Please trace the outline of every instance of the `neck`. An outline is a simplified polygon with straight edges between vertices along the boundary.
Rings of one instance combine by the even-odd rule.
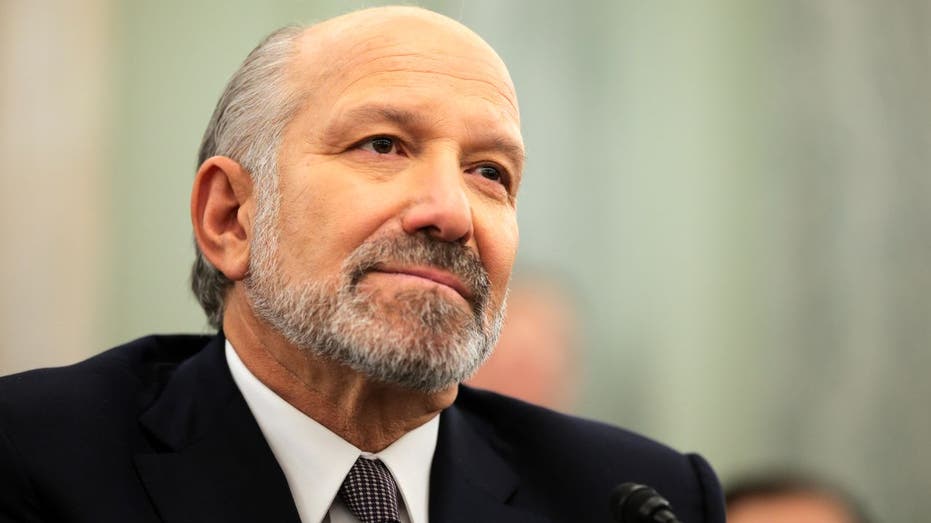
[[[229,294],[224,318],[224,331],[243,363],[260,381],[293,406],[361,450],[369,452],[379,452],[408,432],[432,419],[455,400],[457,389],[455,385],[437,393],[427,393],[375,381],[342,364],[294,347],[269,326],[255,317],[242,295],[235,289]]]

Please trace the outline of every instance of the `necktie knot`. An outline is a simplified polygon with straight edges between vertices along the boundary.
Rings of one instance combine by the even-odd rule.
[[[385,465],[380,460],[359,457],[347,475],[339,490],[339,495],[351,513],[363,523],[400,523],[399,514],[398,489],[394,479]]]

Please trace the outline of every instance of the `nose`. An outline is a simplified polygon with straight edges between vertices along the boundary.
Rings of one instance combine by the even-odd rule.
[[[463,179],[463,174],[457,159],[448,158],[426,164],[411,177],[409,188],[410,201],[401,218],[403,228],[406,233],[411,234],[423,231],[435,238],[443,241],[465,243],[471,239],[473,234],[473,224],[471,203]]]

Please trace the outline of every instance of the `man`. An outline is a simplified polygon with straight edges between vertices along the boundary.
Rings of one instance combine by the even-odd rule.
[[[620,430],[567,417],[495,395],[457,387],[486,358],[501,325],[507,285],[517,246],[515,203],[524,161],[517,102],[506,68],[491,48],[467,28],[440,15],[416,8],[389,7],[357,12],[307,28],[277,31],[250,54],[222,96],[204,138],[190,204],[198,253],[193,274],[193,289],[220,334],[211,339],[192,336],[146,337],[69,368],[37,371],[4,379],[0,390],[0,519],[19,521],[316,522],[376,521],[435,522],[608,521],[610,488],[623,481],[647,482],[669,498],[685,522],[724,521],[719,487],[708,464]]]
[[[726,493],[726,504],[729,523],[868,523],[870,519],[861,504],[850,495],[839,488],[823,481],[801,474],[791,474],[770,472],[744,478],[730,485]]]

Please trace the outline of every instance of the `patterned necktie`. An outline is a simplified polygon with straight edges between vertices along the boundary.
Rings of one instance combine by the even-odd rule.
[[[339,490],[339,495],[351,513],[363,523],[400,523],[399,514],[398,491],[397,486],[390,472],[380,460],[359,457],[347,475]]]

